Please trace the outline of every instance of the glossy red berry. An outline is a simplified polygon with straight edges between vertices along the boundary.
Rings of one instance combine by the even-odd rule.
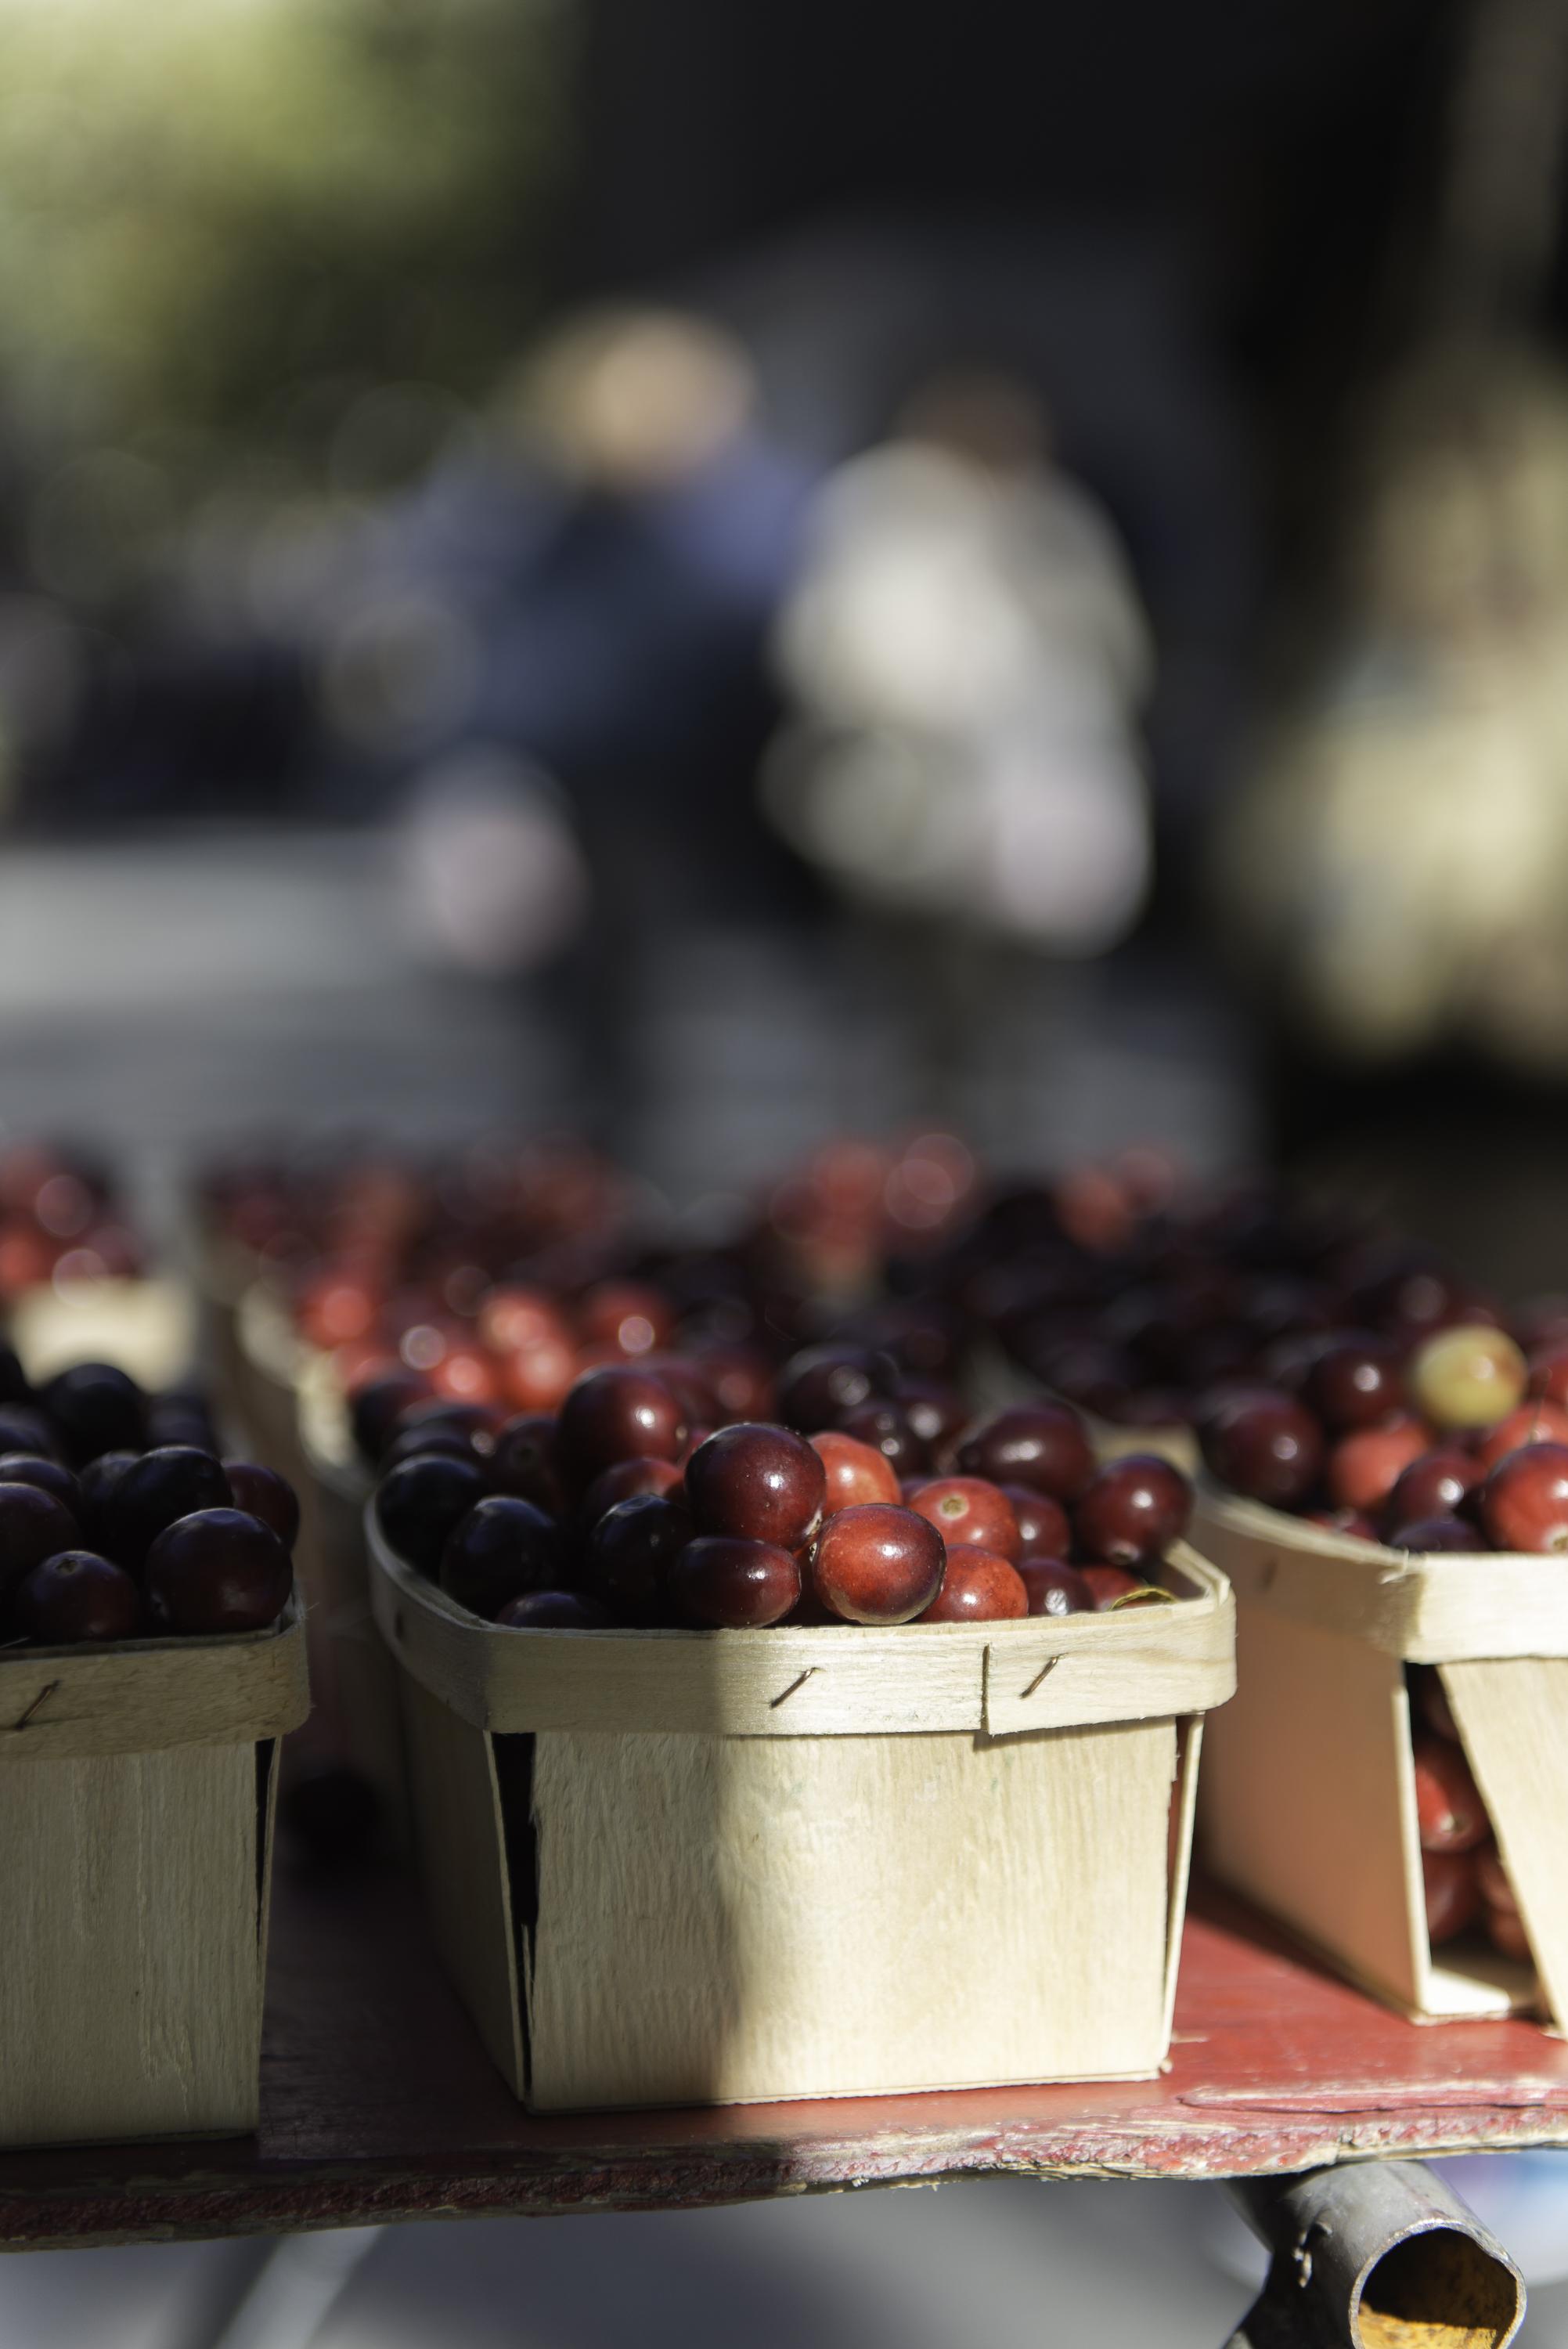
[[[1387,1495],[1384,1509],[1385,1522],[1390,1526],[1458,1514],[1469,1493],[1481,1483],[1485,1472],[1472,1455],[1451,1447],[1427,1451],[1403,1469]]]
[[[1484,1470],[1490,1470],[1513,1451],[1536,1444],[1568,1445],[1568,1411],[1542,1399],[1524,1403],[1487,1430],[1476,1445],[1476,1456]]]
[[[840,1431],[830,1429],[819,1432],[809,1440],[823,1462],[826,1482],[823,1513],[827,1516],[847,1506],[880,1502],[897,1504],[901,1498],[900,1479],[884,1454]]]
[[[1022,1556],[1055,1558],[1064,1557],[1071,1546],[1071,1527],[1067,1510],[1055,1499],[1024,1485],[1015,1485],[1000,1487],[1011,1507],[1018,1530]]]
[[[1392,1340],[1371,1332],[1338,1332],[1317,1350],[1303,1381],[1302,1398],[1327,1429],[1339,1433],[1377,1424],[1403,1408],[1406,1392],[1400,1350]]]
[[[821,1521],[826,1491],[826,1473],[821,1456],[804,1437],[780,1426],[738,1422],[712,1433],[686,1463],[684,1481],[694,1527],[698,1536],[726,1536],[774,1544],[791,1552],[811,1539]]]
[[[407,1460],[390,1471],[377,1494],[376,1513],[384,1538],[392,1552],[418,1571],[433,1578],[437,1574],[447,1539],[455,1526],[488,1492],[487,1479],[477,1461],[432,1454]]]
[[[1325,1477],[1331,1498],[1336,1506],[1358,1510],[1375,1518],[1382,1512],[1400,1475],[1431,1447],[1430,1432],[1424,1423],[1407,1416],[1376,1427],[1360,1429],[1339,1439],[1328,1455]]]
[[[1323,1462],[1323,1436],[1315,1416],[1300,1402],[1281,1390],[1244,1389],[1225,1395],[1205,1416],[1200,1431],[1204,1461],[1217,1480],[1239,1495],[1281,1509],[1296,1509],[1309,1497],[1317,1483]]]
[[[775,1544],[743,1537],[708,1537],[691,1540],[676,1556],[670,1569],[669,1593],[676,1609],[688,1622],[707,1628],[737,1629],[767,1627],[782,1620],[796,1606],[801,1595],[801,1569],[794,1555]]]
[[[844,1509],[827,1519],[811,1552],[810,1572],[812,1589],[824,1609],[836,1619],[864,1624],[892,1624],[912,1620],[928,1607],[941,1588],[946,1556],[943,1537],[926,1518],[900,1506],[872,1504]]]
[[[1025,1557],[1016,1569],[1026,1593],[1030,1616],[1061,1616],[1095,1610],[1096,1603],[1092,1589],[1078,1569],[1058,1558]]]
[[[1493,1547],[1501,1551],[1546,1554],[1568,1550],[1568,1445],[1534,1443],[1505,1456],[1492,1468],[1480,1492],[1478,1508],[1481,1526]]]
[[[907,1505],[936,1526],[949,1549],[959,1545],[971,1545],[1015,1561],[1021,1554],[1021,1537],[1011,1506],[1000,1487],[986,1479],[969,1475],[930,1480],[917,1487]]]
[[[935,1598],[918,1619],[923,1622],[981,1622],[1021,1618],[1029,1612],[1029,1592],[1013,1564],[1000,1556],[967,1544],[949,1549],[943,1584]]]
[[[511,1495],[491,1495],[480,1500],[454,1527],[444,1547],[439,1566],[440,1586],[457,1603],[487,1620],[494,1618],[506,1602],[529,1591],[556,1587],[562,1576],[562,1542],[555,1523],[528,1501]]]
[[[1422,1852],[1426,1912],[1429,1940],[1434,1947],[1455,1938],[1475,1920],[1480,1906],[1475,1854],[1469,1852]]]
[[[293,1583],[288,1553],[273,1530],[257,1519],[232,1507],[219,1507],[185,1516],[160,1533],[148,1554],[144,1575],[145,1596],[151,1621],[165,1631],[204,1637],[259,1630],[273,1623],[286,1604]]]
[[[686,1419],[676,1396],[662,1381],[634,1366],[607,1365],[589,1371],[577,1381],[562,1403],[557,1430],[557,1459],[570,1485],[579,1493],[606,1468],[624,1459],[646,1456],[675,1460],[679,1458],[686,1437]]]
[[[15,1608],[17,1622],[34,1640],[46,1646],[122,1640],[135,1637],[141,1625],[141,1597],[134,1579],[121,1568],[94,1553],[72,1549],[50,1557],[34,1568],[15,1590]]]
[[[292,1551],[297,1539],[300,1524],[300,1505],[292,1485],[277,1472],[263,1464],[241,1460],[228,1460],[222,1464],[236,1507],[269,1525],[287,1549]]]
[[[1005,1409],[975,1429],[958,1448],[957,1464],[963,1474],[984,1477],[998,1485],[1020,1484],[1070,1506],[1087,1485],[1094,1471],[1094,1457],[1083,1423],[1077,1412],[1065,1404],[1042,1403]]]
[[[1107,1464],[1098,1473],[1078,1504],[1073,1516],[1080,1551],[1092,1561],[1130,1568],[1146,1568],[1161,1557],[1186,1533],[1194,1499],[1188,1481],[1169,1461],[1155,1455],[1130,1455]]]
[[[584,1581],[591,1594],[604,1602],[615,1620],[634,1626],[660,1623],[667,1619],[667,1583],[671,1562],[691,1537],[691,1521],[685,1507],[666,1497],[642,1494],[618,1503],[601,1518],[588,1537],[584,1551]]]

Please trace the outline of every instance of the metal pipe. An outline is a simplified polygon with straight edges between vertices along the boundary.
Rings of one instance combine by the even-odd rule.
[[[1505,2349],[1517,2334],[1526,2309],[1523,2281],[1510,2256],[1459,2199],[1423,2163],[1389,2161],[1343,2164],[1297,2176],[1230,2180],[1227,2190],[1272,2255],[1269,2274],[1261,2295],[1227,2349]]]

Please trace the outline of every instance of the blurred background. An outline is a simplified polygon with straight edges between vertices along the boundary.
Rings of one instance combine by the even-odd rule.
[[[79,1135],[112,1156],[156,1227],[192,1154],[282,1134],[438,1141],[488,1128],[582,1131],[685,1208],[709,1208],[832,1133],[937,1116],[995,1161],[1059,1163],[1158,1135],[1200,1171],[1249,1158],[1339,1176],[1500,1285],[1568,1286],[1557,1206],[1568,1116],[1568,485],[1566,0],[1205,0],[1069,11],[976,0],[951,22],[802,0],[0,0],[0,1134]],[[1110,2194],[1006,2187],[698,2219],[595,2222],[683,2337],[729,2327],[787,2239],[856,2272],[855,2337],[954,2340],[978,2331],[1133,2341],[1185,2272],[1195,2343],[1242,2305],[1168,2195]],[[585,2276],[573,2227],[389,2237],[453,2340],[597,2341],[620,2321],[559,2281]],[[152,2340],[198,2323],[219,2254],[157,2251],[20,2264],[0,2280],[6,2338],[88,2341],[139,2275]],[[1042,2317],[1099,2198],[1145,2315]],[[978,2298],[913,2302],[909,2261],[965,2239]]]

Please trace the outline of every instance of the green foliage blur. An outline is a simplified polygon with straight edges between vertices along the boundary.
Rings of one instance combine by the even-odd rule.
[[[153,455],[176,498],[244,457],[308,472],[344,409],[372,384],[411,380],[463,394],[482,386],[531,326],[539,220],[556,156],[566,16],[545,0],[0,0],[0,414],[26,470],[106,447]]]

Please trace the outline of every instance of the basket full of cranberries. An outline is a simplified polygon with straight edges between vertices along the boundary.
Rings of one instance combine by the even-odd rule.
[[[1234,1684],[1230,1592],[1186,1540],[1191,1487],[1161,1458],[1097,1464],[1078,1413],[1048,1401],[950,1427],[913,1475],[860,1422],[844,1356],[827,1347],[795,1357],[779,1377],[775,1418],[725,1417],[694,1364],[603,1364],[578,1378],[555,1414],[492,1415],[367,1384],[353,1399],[360,1442],[385,1464],[366,1519],[375,1615],[400,1669],[420,1864],[438,1941],[504,2075],[534,2108],[853,2093],[1028,2078],[1145,2075],[1161,2062],[1190,1832],[1196,1718]],[[1001,2001],[965,1993],[976,1931],[1015,1988]]]

